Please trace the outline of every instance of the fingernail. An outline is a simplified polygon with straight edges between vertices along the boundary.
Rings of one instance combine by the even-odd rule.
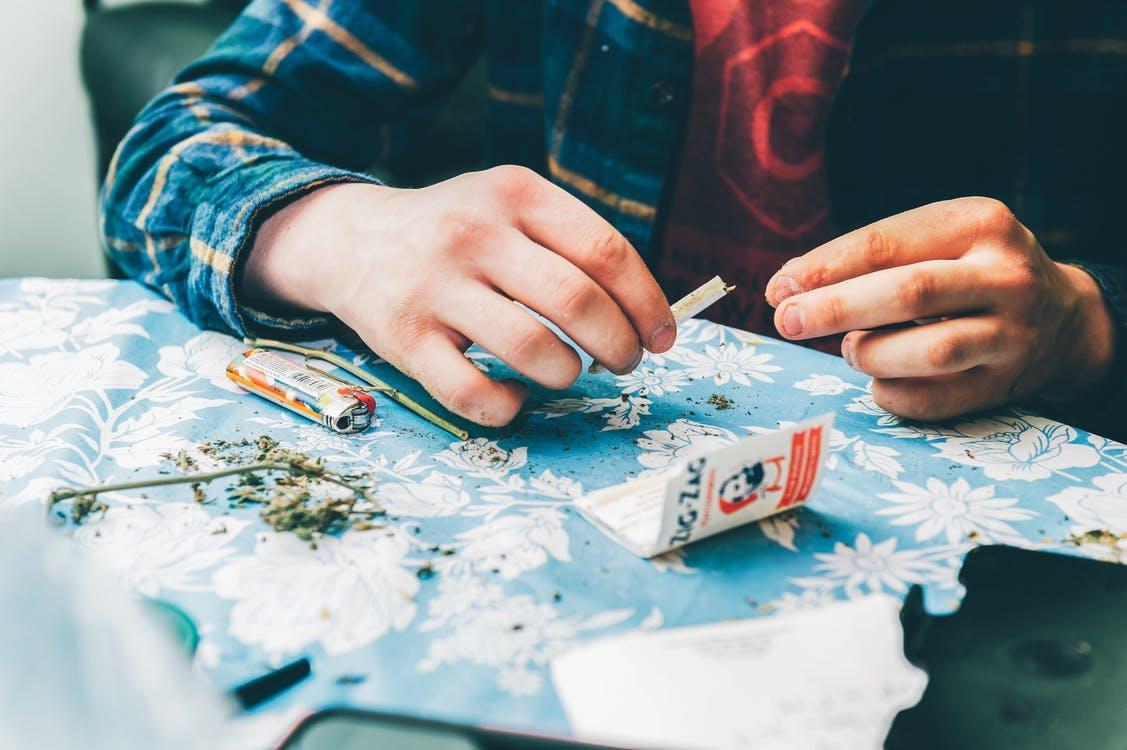
[[[844,360],[849,367],[856,370],[857,369],[853,358],[854,352],[853,340],[847,338],[842,341],[842,355]]]
[[[675,322],[670,318],[665,321],[654,331],[648,336],[646,348],[654,352],[663,352],[672,346],[676,337],[676,331]]]
[[[800,289],[796,280],[792,277],[783,275],[785,276],[776,276],[769,285],[772,290],[773,304],[776,306],[786,299],[798,293]]]
[[[804,329],[804,314],[801,307],[796,304],[792,304],[786,310],[783,315],[782,322],[783,333],[789,336],[796,336],[801,334]]]

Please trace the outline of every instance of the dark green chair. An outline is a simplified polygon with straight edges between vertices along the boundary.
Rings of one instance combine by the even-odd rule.
[[[179,69],[203,53],[229,24],[245,4],[245,0],[215,0],[203,5],[168,2],[158,2],[107,9],[100,8],[97,0],[86,0],[87,16],[82,34],[80,56],[82,77],[90,101],[97,150],[98,180],[103,176],[116,147],[145,103],[166,86]]]

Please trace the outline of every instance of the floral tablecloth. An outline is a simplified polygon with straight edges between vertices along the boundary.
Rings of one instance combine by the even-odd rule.
[[[342,437],[239,391],[222,373],[241,342],[193,327],[167,302],[131,282],[0,280],[0,503],[42,503],[51,488],[154,475],[168,466],[161,453],[196,450],[199,441],[272,435],[286,445],[324,458],[330,467],[372,474],[390,515],[387,529],[347,532],[311,545],[265,527],[254,509],[195,503],[189,488],[107,497],[109,511],[63,531],[108,563],[133,590],[181,606],[201,630],[198,663],[223,688],[303,653],[312,659],[314,676],[270,704],[279,709],[343,704],[467,722],[566,734],[567,726],[546,671],[550,658],[580,640],[622,632],[766,615],[880,591],[900,595],[920,583],[933,610],[956,606],[960,560],[973,545],[999,542],[1113,559],[1119,553],[1103,542],[1071,542],[1070,536],[1093,529],[1127,532],[1127,449],[1122,445],[1019,410],[939,427],[905,423],[875,407],[863,377],[836,358],[704,322],[686,324],[673,351],[648,357],[632,375],[585,377],[566,394],[535,390],[520,428],[457,442],[397,407],[381,402],[379,423],[362,436]],[[571,502],[582,492],[664,467],[696,450],[832,410],[837,415],[825,481],[807,507],[646,562],[619,548],[572,511]],[[470,352],[478,366],[501,375],[507,368],[483,352]],[[387,368],[362,354],[337,348],[356,362]],[[436,544],[455,549],[455,554],[435,554]]]

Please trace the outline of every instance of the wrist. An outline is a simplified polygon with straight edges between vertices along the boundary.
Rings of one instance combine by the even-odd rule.
[[[1053,400],[1069,400],[1085,396],[1105,382],[1111,371],[1115,356],[1116,338],[1115,323],[1099,285],[1093,277],[1080,267],[1069,264],[1056,263],[1076,295],[1077,305],[1072,325],[1064,332],[1067,345],[1059,358],[1060,366],[1064,372],[1055,388],[1044,395]]]
[[[338,271],[338,260],[327,249],[339,247],[338,233],[345,218],[341,216],[339,199],[358,188],[374,187],[361,183],[339,183],[318,188],[289,203],[268,217],[256,231],[238,282],[241,297],[245,303],[268,312],[285,314],[302,313],[322,314],[331,312],[333,277]]]

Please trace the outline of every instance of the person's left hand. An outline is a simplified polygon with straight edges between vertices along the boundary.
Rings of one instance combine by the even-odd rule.
[[[963,198],[926,205],[853,231],[785,264],[766,285],[766,300],[776,308],[775,325],[783,336],[794,341],[846,332],[841,351],[848,365],[873,377],[872,392],[876,404],[895,414],[912,419],[935,420],[988,408],[1033,395],[1064,401],[1082,395],[1106,377],[1113,357],[1114,327],[1097,283],[1081,268],[1054,262],[1004,204],[987,198]]]

